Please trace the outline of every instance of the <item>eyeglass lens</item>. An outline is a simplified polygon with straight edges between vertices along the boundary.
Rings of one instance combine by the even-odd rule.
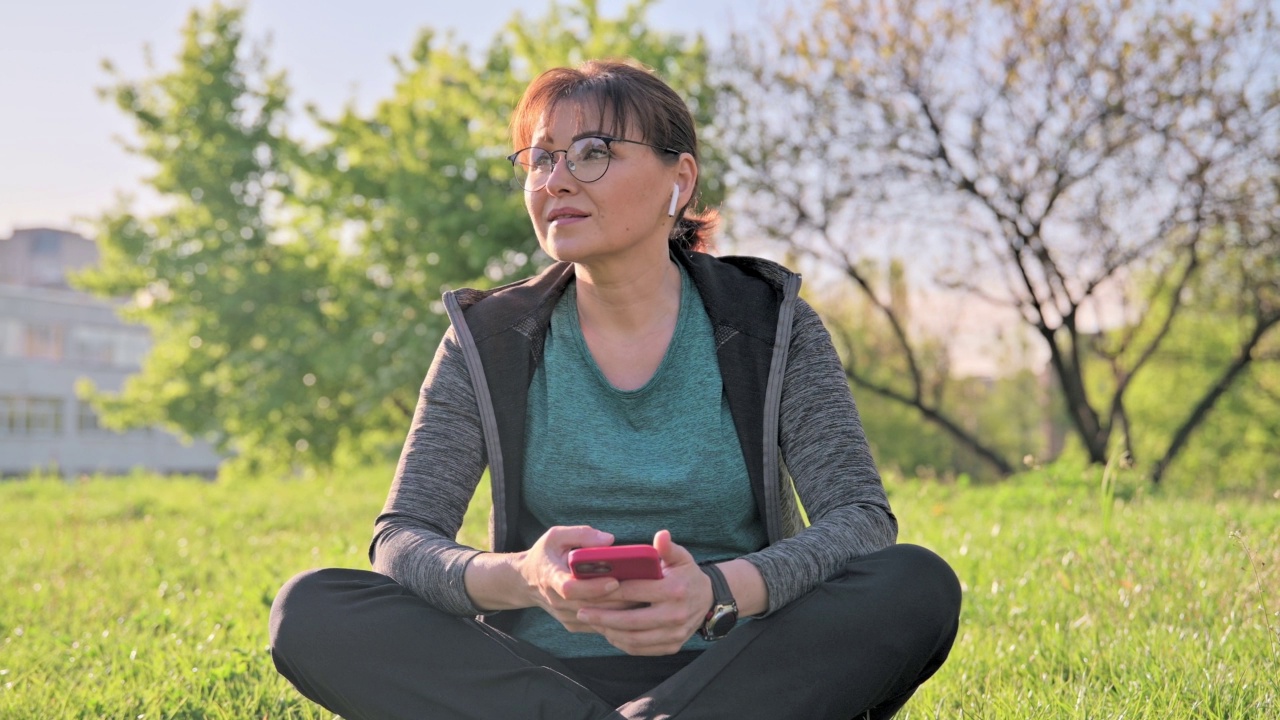
[[[550,151],[540,148],[529,148],[516,153],[513,164],[517,181],[527,190],[538,190],[545,186],[557,163],[556,154],[564,154],[567,170],[580,182],[589,183],[600,179],[609,166],[610,154],[608,143],[601,137],[585,137],[574,142],[566,150]]]

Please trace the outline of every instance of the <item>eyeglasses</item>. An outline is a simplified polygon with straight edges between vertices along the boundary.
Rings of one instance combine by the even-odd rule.
[[[545,187],[557,164],[557,154],[563,154],[567,169],[576,180],[583,183],[590,183],[599,180],[608,169],[612,155],[611,148],[612,143],[621,142],[642,145],[664,152],[678,155],[680,151],[639,141],[603,136],[588,136],[576,140],[567,149],[551,151],[535,147],[526,148],[507,157],[514,169],[516,182],[526,191],[536,191]]]

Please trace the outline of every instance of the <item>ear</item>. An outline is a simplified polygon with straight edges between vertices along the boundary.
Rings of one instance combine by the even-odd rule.
[[[683,208],[691,201],[693,192],[698,176],[699,168],[691,153],[681,153],[677,163],[675,181],[679,188],[678,197],[676,204],[677,209]]]

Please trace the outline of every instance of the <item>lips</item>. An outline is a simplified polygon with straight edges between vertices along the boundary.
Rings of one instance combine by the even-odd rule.
[[[570,207],[557,208],[549,212],[546,217],[548,223],[553,223],[559,221],[565,222],[584,218],[588,217],[589,213]]]

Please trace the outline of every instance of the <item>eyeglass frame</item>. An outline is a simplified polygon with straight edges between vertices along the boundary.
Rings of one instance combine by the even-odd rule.
[[[611,144],[615,142],[622,142],[646,146],[669,154],[680,155],[682,151],[645,142],[603,135],[584,135],[573,140],[569,147],[585,139],[597,139],[604,142],[606,149],[610,151],[605,167],[598,178],[588,181],[579,179],[574,173],[572,165],[567,166],[568,173],[578,182],[586,184],[597,182],[606,174],[612,159]],[[526,192],[536,192],[544,188],[558,165],[560,161],[556,159],[556,154],[563,154],[564,159],[568,162],[568,148],[556,150],[548,150],[534,146],[529,146],[513,153],[505,158],[512,164],[514,170],[517,164],[517,159],[520,154],[530,150],[541,150],[551,156],[552,160],[551,170],[546,174],[546,180],[539,186],[535,188],[526,188],[517,176],[514,181]],[[527,178],[533,174],[528,172]]]

